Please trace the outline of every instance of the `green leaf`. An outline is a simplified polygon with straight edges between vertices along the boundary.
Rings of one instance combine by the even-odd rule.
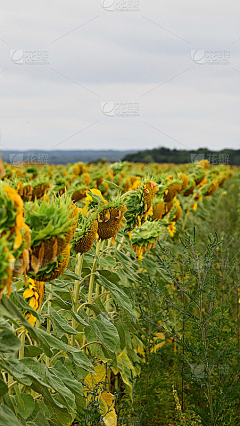
[[[74,412],[75,408],[75,397],[73,393],[65,386],[63,382],[60,378],[59,375],[56,375],[48,369],[46,369],[46,375],[49,383],[53,389],[59,393],[59,394],[63,399],[65,404],[68,408],[70,413]]]
[[[12,301],[4,295],[2,295],[2,298],[0,304],[0,316],[2,313],[2,315],[7,317],[13,320],[18,320],[22,326],[23,325],[26,328],[33,339],[40,343],[43,349],[45,354],[49,357],[53,356],[49,346],[50,345],[47,345],[46,341],[42,339],[37,330],[37,329],[32,327],[19,311]]]
[[[98,280],[100,280],[105,288],[111,291],[116,300],[122,308],[126,310],[130,313],[132,317],[137,318],[136,313],[133,308],[128,296],[118,286],[107,279],[103,276],[101,276],[101,271],[99,271],[100,276],[99,276]]]
[[[39,412],[33,422],[31,421],[32,422],[27,422],[27,426],[50,426],[49,422],[47,420],[44,416],[42,412]]]
[[[0,378],[0,397],[1,397],[7,393],[8,391],[8,387],[6,383]]]
[[[15,407],[16,416],[18,414],[19,414],[26,420],[31,414],[33,412],[35,405],[33,398],[30,394],[20,394],[21,398],[21,399],[23,402],[23,407],[18,400],[17,396],[14,396],[12,397],[14,402],[13,403]]]
[[[57,293],[53,292],[52,291],[53,299],[52,297],[52,302],[56,303],[57,305],[63,309],[70,310],[71,310],[72,306],[72,304],[63,300]]]
[[[49,316],[50,316],[52,322],[54,322],[57,327],[65,333],[72,335],[80,334],[79,333],[79,331],[74,330],[69,324],[66,318],[62,315],[60,315],[50,306]]]
[[[7,352],[13,354],[14,354],[22,347],[21,342],[12,331],[8,329],[5,329],[0,332],[0,352]]]
[[[106,348],[113,352],[115,351],[120,341],[118,332],[116,328],[110,321],[106,319],[103,315],[99,314],[96,318],[91,318],[89,319],[89,323],[96,335]]]
[[[11,410],[7,406],[3,405],[1,405],[0,408],[0,426],[23,426],[19,421]]]
[[[100,258],[99,263],[101,268],[115,267],[116,265],[116,259],[115,261],[114,257],[108,256],[103,257],[105,258]]]
[[[60,361],[57,361],[57,362],[54,367],[49,369],[50,371],[54,372],[55,375],[60,378],[63,382],[74,394],[78,394],[82,395],[83,393],[83,388],[82,383],[76,380],[73,376],[67,369]]]
[[[41,335],[47,342],[50,346],[56,349],[61,350],[69,354],[71,354],[74,360],[77,364],[79,366],[86,369],[88,371],[92,371],[92,364],[91,362],[84,352],[80,351],[78,348],[70,346],[41,329],[38,330]]]
[[[25,345],[24,348],[24,357],[36,357],[42,354],[43,353],[42,349],[32,345]]]
[[[13,293],[12,293],[10,297],[13,303],[19,308],[29,312],[40,321],[42,322],[44,321],[43,317],[36,312],[23,298],[19,293],[15,292]]]

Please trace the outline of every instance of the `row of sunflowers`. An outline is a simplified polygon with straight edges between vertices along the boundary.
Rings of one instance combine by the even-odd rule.
[[[4,399],[0,415],[0,425],[12,424],[30,426],[69,426],[82,416],[78,413],[89,411],[96,405],[99,416],[97,424],[112,426],[118,424],[114,404],[114,392],[117,387],[125,386],[127,394],[132,392],[132,378],[140,374],[138,358],[142,353],[141,331],[138,322],[140,313],[134,302],[134,288],[141,285],[141,274],[146,271],[143,260],[150,261],[157,241],[176,238],[178,226],[184,231],[189,215],[195,215],[198,206],[224,187],[225,181],[238,173],[238,169],[225,165],[211,166],[204,160],[197,164],[178,165],[168,164],[132,164],[127,162],[90,164],[77,163],[66,166],[31,165],[25,164],[20,168],[1,163],[0,200],[0,258],[1,332],[5,347],[0,348],[0,365],[2,373],[0,396]],[[157,333],[155,350],[163,345],[165,337],[163,333]]]

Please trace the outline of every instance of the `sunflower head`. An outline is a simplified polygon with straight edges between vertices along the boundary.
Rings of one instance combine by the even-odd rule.
[[[78,227],[74,237],[73,243],[73,247],[77,252],[82,254],[88,252],[92,247],[97,236],[98,226],[98,222],[96,218],[96,215],[91,212],[89,212],[87,216],[86,216],[81,213],[80,212],[79,218]]]
[[[127,210],[126,206],[119,201],[115,202],[109,203],[106,207],[101,209],[98,213],[97,219],[98,223],[98,234],[100,238],[104,240],[115,237],[121,226],[124,226],[123,222],[124,218],[124,214]]]
[[[91,188],[93,189],[88,190],[86,194],[86,198],[83,200],[84,206],[84,207],[82,210],[83,214],[85,214],[86,215],[88,211],[93,209],[95,210],[99,208],[102,203],[107,205],[107,201],[104,199],[102,194],[101,191],[95,188]]]
[[[28,272],[28,275],[30,275],[37,281],[48,282],[55,279],[59,278],[64,272],[68,265],[70,257],[70,245],[67,245],[59,256],[54,260],[53,260],[44,267],[39,269],[36,273],[32,272]]]

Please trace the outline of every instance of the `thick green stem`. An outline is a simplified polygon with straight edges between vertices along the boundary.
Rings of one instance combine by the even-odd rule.
[[[97,282],[96,287],[95,297],[96,299],[99,295],[99,285]],[[105,240],[103,240],[100,248],[101,252],[104,250],[105,242]]]
[[[48,311],[47,326],[47,330],[48,334],[50,334],[51,328],[51,321],[49,317],[50,315],[50,310],[51,304],[52,294],[50,294],[48,304]],[[49,357],[46,357],[46,363],[48,367],[49,365]],[[53,287],[53,286],[51,283],[50,288],[51,293],[52,293]]]
[[[81,280],[75,280],[74,288],[73,303],[73,310],[76,314],[78,310],[79,292],[80,292]],[[81,274],[83,262],[83,254],[78,253],[77,256],[77,260],[75,268],[75,273],[80,276]],[[72,320],[72,326],[75,330],[77,326],[76,320],[74,317]],[[74,334],[73,336],[72,334],[71,341],[71,345],[74,346],[75,338]]]
[[[89,286],[88,299],[88,303],[90,304],[92,300],[93,287],[94,283],[96,268],[97,270],[97,265],[98,261],[97,258],[95,258],[93,264],[91,272],[92,274],[90,278]],[[99,256],[101,241],[100,239],[97,243],[96,248],[96,257],[98,257]],[[90,316],[90,309],[88,306],[87,311],[87,315]]]

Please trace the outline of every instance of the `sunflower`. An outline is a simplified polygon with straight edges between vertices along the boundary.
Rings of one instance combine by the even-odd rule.
[[[31,267],[36,273],[39,268],[44,267],[60,254],[72,239],[76,229],[78,217],[78,209],[72,202],[70,196],[66,195],[58,198],[53,197],[50,201],[45,197],[41,203],[35,200],[35,203],[26,203],[26,220],[32,230],[31,251]]]
[[[127,209],[125,205],[120,206],[118,202],[114,205],[115,204],[109,203],[109,205],[104,209],[98,213],[98,233],[99,237],[103,240],[115,237],[121,226],[125,226],[124,225],[122,221],[126,218],[124,218],[124,213],[125,213]]]
[[[70,245],[67,245],[64,249],[62,253],[58,256],[56,260],[54,260],[47,265],[46,267],[39,269],[35,277],[38,281],[48,282],[55,279],[59,278],[64,272],[68,265],[70,257]]]
[[[28,280],[29,287],[24,291],[23,296],[24,300],[29,299],[28,302],[30,307],[31,306],[36,312],[41,305],[44,299],[45,293],[45,286],[44,282],[36,281],[30,278]]]
[[[153,221],[155,221],[159,220],[163,217],[165,210],[165,206],[164,202],[157,202],[153,207],[153,213],[152,217]]]
[[[9,296],[11,292],[11,286],[13,274],[13,266],[15,261],[15,257],[13,255],[9,250],[8,246],[6,245],[8,244],[6,239],[2,239],[0,242],[0,300],[5,288],[7,288]]]
[[[103,197],[101,191],[95,188],[91,188],[93,189],[88,190],[86,194],[86,199],[82,200],[85,205],[83,209],[82,210],[83,214],[85,214],[85,216],[90,209],[98,207],[99,204],[102,203],[107,204],[107,202]]]
[[[171,237],[173,237],[176,231],[176,224],[175,222],[171,222],[169,226],[167,228],[169,233]]]
[[[171,202],[174,198],[182,189],[182,184],[175,182],[177,183],[173,183],[170,185],[168,187],[165,191],[164,197],[164,201],[168,203],[169,202]]]
[[[182,209],[180,204],[178,200],[176,198],[175,203],[176,207],[177,205],[177,210],[173,218],[172,222],[177,222],[180,218],[182,215]]]
[[[1,206],[0,217],[3,212],[3,219],[2,223],[5,223],[6,229],[3,224],[3,231],[10,231],[10,237],[16,233],[16,236],[14,242],[13,249],[16,250],[21,246],[22,242],[22,235],[21,231],[24,230],[29,233],[32,231],[27,226],[23,217],[23,202],[21,198],[18,193],[14,189],[7,185],[3,186],[2,201]]]
[[[96,219],[96,215],[93,215],[90,211],[89,214],[87,218],[82,214],[80,214],[80,218],[77,231],[76,230],[75,236],[73,242],[73,247],[77,252],[82,254],[88,252],[92,247],[96,238],[97,238],[98,225],[98,221]]]

